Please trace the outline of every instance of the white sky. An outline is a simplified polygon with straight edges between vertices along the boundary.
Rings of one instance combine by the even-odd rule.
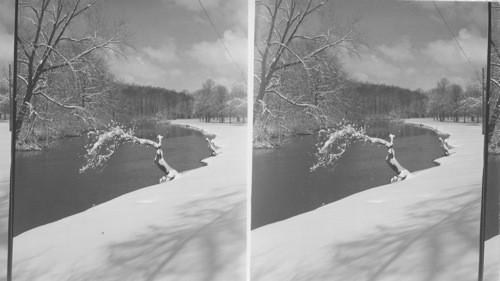
[[[412,89],[422,88],[426,90],[434,87],[440,78],[447,77],[453,82],[464,86],[472,79],[477,79],[477,75],[460,50],[443,21],[437,12],[432,2],[416,2],[377,0],[366,1],[350,0],[339,3],[338,7],[343,14],[356,13],[364,18],[364,23],[369,40],[369,48],[361,51],[359,59],[345,59],[345,66],[350,73],[361,80],[394,85]],[[483,3],[449,2],[437,2],[437,5],[457,39],[474,66],[480,74],[482,67],[486,67],[487,45],[487,4]]]
[[[7,65],[13,61],[13,57],[14,53],[13,49],[14,43],[13,39],[15,14],[14,7],[14,0],[0,0],[0,67]]]
[[[126,60],[115,60],[111,62],[111,71],[126,82],[159,86],[179,91],[185,89],[192,91],[200,88],[203,81],[209,78],[229,87],[242,82],[242,77],[246,77],[247,61],[247,1],[243,0],[226,1],[222,0],[201,0],[238,66],[236,67],[230,56],[225,50],[197,0],[153,0],[147,1],[125,0],[105,0],[105,11],[111,16],[125,18],[134,33],[136,51],[129,54]]]
[[[111,17],[126,18],[134,33],[136,51],[129,53],[126,60],[113,60],[110,64],[111,71],[123,81],[139,84],[158,86],[179,91],[185,89],[192,91],[200,88],[202,81],[209,78],[228,86],[241,81],[241,74],[225,51],[203,12],[197,0],[151,0],[147,1],[125,0],[104,0],[104,11]],[[369,48],[361,51],[358,58],[345,58],[345,67],[351,74],[361,80],[396,85],[413,89],[420,88],[431,89],[442,76],[464,86],[475,77],[475,73],[459,49],[431,2],[413,2],[382,0],[337,1],[337,10],[345,15],[356,13],[364,18],[364,23],[369,40]],[[438,5],[460,43],[478,71],[486,65],[486,43],[487,7],[485,3],[439,2]],[[247,0],[202,0],[231,53],[242,70],[247,70]],[[0,0],[0,66],[12,61],[13,43],[14,0]]]

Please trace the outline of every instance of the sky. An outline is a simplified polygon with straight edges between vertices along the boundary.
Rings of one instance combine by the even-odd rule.
[[[246,75],[247,65],[247,17],[248,5],[246,0],[201,0],[218,31],[237,65],[233,61],[224,48],[197,0],[150,0],[146,1],[128,0],[101,0],[102,11],[108,21],[125,20],[132,34],[134,49],[128,51],[125,58],[112,58],[109,62],[110,71],[121,81],[142,85],[157,86],[179,91],[185,90],[192,91],[201,88],[202,82],[207,79],[212,79],[217,83],[230,87],[241,82]],[[0,66],[10,64],[13,54],[14,0],[0,0]]]
[[[193,91],[200,88],[203,81],[209,78],[229,87],[241,81],[247,68],[247,2],[243,0],[201,0],[239,67],[236,67],[220,42],[197,0],[104,0],[102,9],[109,19],[117,18],[126,19],[133,33],[135,50],[129,52],[125,59],[114,58],[110,62],[110,69],[120,80],[131,83],[164,87],[168,89]],[[368,39],[368,46],[360,50],[357,57],[345,57],[344,62],[346,70],[359,80],[396,85],[412,89],[420,88],[427,90],[435,86],[438,80],[443,77],[464,86],[478,75],[464,57],[443,21],[439,16],[432,2],[415,2],[380,0],[350,0],[335,2],[336,9],[342,16],[357,15],[363,18],[364,29]],[[486,63],[487,7],[486,3],[436,2],[457,39],[479,74]],[[12,62],[14,7],[14,0],[0,0],[0,66]]]
[[[228,49],[229,54],[225,49],[202,9],[198,0],[151,0],[147,1],[127,0],[107,0],[102,2],[105,13],[110,18],[124,19],[128,24],[133,34],[134,50],[129,52],[124,60],[116,58],[110,61],[110,70],[121,80],[128,83],[157,86],[179,91],[184,90],[193,91],[201,88],[202,83],[207,79],[212,79],[217,83],[230,87],[241,83],[246,76],[247,66],[247,20],[248,6],[246,0],[201,0]]]
[[[348,72],[359,80],[400,86],[406,88],[427,90],[435,87],[440,78],[445,77],[454,83],[465,86],[472,80],[478,81],[477,77],[481,75],[481,68],[486,67],[487,47],[487,3],[455,2],[435,2],[453,33],[474,67],[471,66],[461,51],[444,22],[439,15],[433,3],[428,1],[422,2],[375,0],[368,1],[352,0],[349,1],[338,1],[336,9],[344,15],[356,15],[362,17],[365,34],[368,38],[368,46],[360,50],[357,57],[349,57],[344,59],[344,65]]]
[[[14,0],[0,0],[0,67],[7,65],[13,61],[14,50],[14,40],[13,42],[15,12],[14,11]]]

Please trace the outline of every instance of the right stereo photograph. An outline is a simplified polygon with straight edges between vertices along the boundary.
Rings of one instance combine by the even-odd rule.
[[[500,246],[499,225],[500,214],[499,210],[500,194],[500,100],[500,4],[492,2],[488,4],[489,18],[488,17],[489,25],[488,68],[485,102],[489,105],[485,107],[485,116],[487,116],[487,122],[485,126],[487,132],[485,136],[485,171],[483,201],[483,219],[482,217],[483,231],[482,235],[484,250],[484,280],[500,280]]]
[[[500,180],[500,124],[496,126],[500,111],[500,5],[474,2],[390,1],[257,0],[255,4],[252,197],[251,202],[251,247],[250,280],[403,280],[407,281],[438,280],[499,280],[499,235],[498,187]]]

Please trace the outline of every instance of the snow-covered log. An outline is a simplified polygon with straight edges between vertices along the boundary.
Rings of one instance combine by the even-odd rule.
[[[446,142],[446,140],[443,140],[440,136],[439,139],[441,143],[441,147],[443,148],[444,154],[445,156],[449,156],[451,153],[450,151],[453,147]]]
[[[211,153],[211,156],[215,156],[217,155],[216,148],[212,141],[208,138],[206,138],[206,141],[209,149]]]
[[[86,163],[80,170],[80,174],[90,169],[100,170],[104,167],[108,159],[112,156],[119,144],[126,142],[136,143],[136,144],[154,147],[156,151],[154,162],[165,175],[160,179],[160,183],[174,179],[179,173],[165,161],[161,148],[163,136],[158,135],[158,142],[147,139],[139,138],[133,135],[132,129],[126,130],[119,126],[111,128],[107,131],[95,136],[96,141],[88,148],[85,157]],[[90,132],[89,137],[94,136],[94,132]]]
[[[390,135],[390,141],[378,138],[367,136],[364,128],[357,128],[348,124],[344,124],[341,129],[336,130],[332,129],[319,131],[320,139],[327,139],[324,141],[319,143],[317,152],[315,154],[317,161],[311,168],[311,172],[319,168],[334,167],[336,163],[352,143],[359,141],[363,141],[367,143],[382,145],[388,148],[386,159],[386,161],[389,166],[397,175],[391,179],[391,182],[395,182],[403,180],[411,173],[406,169],[396,160],[393,146],[394,142],[394,135]]]

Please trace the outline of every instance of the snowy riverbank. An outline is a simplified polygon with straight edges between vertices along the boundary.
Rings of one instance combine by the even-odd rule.
[[[11,134],[9,130],[9,123],[5,121],[0,121],[0,280],[6,280],[7,266],[8,231],[9,200],[9,188],[11,152]]]
[[[251,274],[253,280],[414,280],[422,281],[433,280],[476,280],[479,257],[479,237],[482,167],[482,143],[481,126],[471,124],[441,123],[426,119],[413,119],[406,122],[421,124],[437,129],[441,132],[450,134],[449,143],[456,147],[452,156],[438,159],[440,166],[414,173],[411,178],[399,183],[382,186],[356,194],[301,215],[257,229],[252,231]],[[485,280],[493,280],[490,273]]]
[[[202,123],[195,120],[175,120],[174,124],[190,125],[216,135],[215,144],[221,147],[221,154],[204,160],[208,166],[190,171],[173,181],[141,189],[124,195],[80,213],[50,224],[33,229],[14,238],[14,280],[244,280],[246,261],[246,151],[247,126],[213,123]]]

